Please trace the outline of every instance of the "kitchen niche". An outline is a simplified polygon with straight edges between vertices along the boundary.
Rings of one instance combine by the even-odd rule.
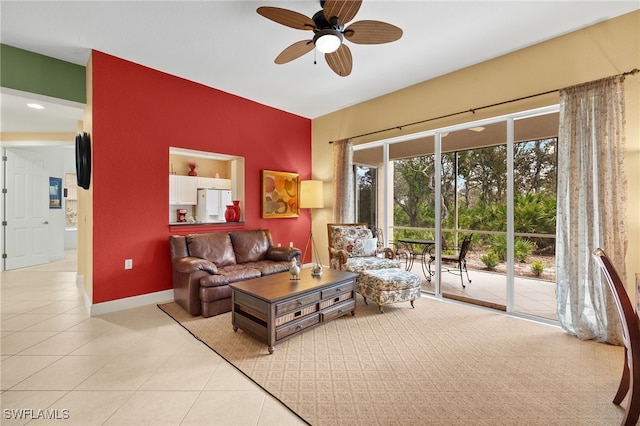
[[[239,200],[242,212],[238,222],[242,222],[244,215],[244,174],[244,158],[230,155],[170,147],[169,152],[169,216],[168,220],[170,225],[184,225],[225,223],[224,212],[227,204],[231,204],[231,200]],[[197,165],[190,176],[189,163],[196,163]],[[206,208],[203,201],[207,197]],[[200,196],[200,206],[197,205]],[[215,198],[213,205],[211,201]]]

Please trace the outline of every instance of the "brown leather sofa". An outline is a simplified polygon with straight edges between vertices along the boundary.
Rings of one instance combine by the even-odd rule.
[[[189,234],[184,236],[174,235],[169,237],[173,274],[174,301],[194,316],[211,317],[231,310],[231,290],[228,284],[236,282],[287,271],[293,258],[299,258],[301,251],[296,248],[275,247],[269,230],[240,230],[242,231],[218,232],[199,234]]]

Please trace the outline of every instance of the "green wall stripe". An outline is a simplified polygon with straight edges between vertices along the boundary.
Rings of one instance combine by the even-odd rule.
[[[86,67],[35,53],[0,43],[0,86],[4,87],[82,103],[86,103]]]

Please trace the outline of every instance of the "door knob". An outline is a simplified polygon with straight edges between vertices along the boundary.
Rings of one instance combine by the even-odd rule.
[[[48,221],[44,221],[43,224],[48,224],[49,222]]]

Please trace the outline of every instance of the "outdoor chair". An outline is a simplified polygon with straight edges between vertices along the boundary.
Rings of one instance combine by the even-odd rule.
[[[633,307],[623,284],[616,270],[604,251],[599,248],[594,251],[593,255],[604,275],[613,294],[622,323],[623,338],[625,350],[625,361],[622,375],[618,390],[613,400],[613,404],[620,405],[625,396],[629,393],[625,415],[621,424],[625,426],[636,424],[640,415],[640,321]]]
[[[443,269],[447,272],[460,275],[462,288],[466,288],[463,277],[463,272],[466,274],[468,282],[471,283],[467,269],[466,258],[470,246],[473,233],[469,233],[464,239],[460,247],[447,248],[447,251],[452,250],[458,253],[454,254],[442,254],[441,259],[441,264],[455,264],[456,267],[444,267]],[[431,254],[428,263],[428,281],[435,274],[435,270],[431,268],[436,260],[435,254]]]

